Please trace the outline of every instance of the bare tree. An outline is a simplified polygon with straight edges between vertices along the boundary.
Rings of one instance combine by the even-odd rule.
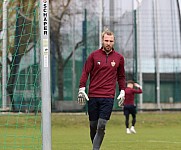
[[[34,16],[38,21],[38,0],[25,1],[19,0],[10,1],[8,7],[8,55],[13,56],[7,58],[8,65],[10,66],[10,75],[8,81],[8,85],[7,90],[11,100],[13,108],[14,110],[14,102],[13,97],[15,85],[17,78],[17,73],[19,69],[19,64],[22,58],[28,51],[32,49],[33,45],[34,38],[31,34],[34,23]],[[73,52],[83,45],[82,39],[76,42],[72,49],[72,51],[68,54],[67,58],[63,58],[64,37],[64,33],[61,29],[65,28],[70,22],[70,18],[78,14],[83,16],[82,5],[86,6],[90,3],[86,0],[79,1],[71,0],[50,0],[50,32],[51,42],[53,42],[55,46],[56,52],[56,62],[58,66],[58,84],[57,82],[58,90],[58,96],[60,100],[63,100],[63,71],[65,66],[72,56]],[[92,6],[88,9],[94,10],[96,5],[96,0],[91,2]],[[2,11],[0,13],[0,20],[2,20]],[[0,23],[0,31],[2,31],[2,23]],[[0,8],[2,9],[2,3],[0,3]],[[2,51],[0,51],[0,55],[2,58]],[[37,28],[37,33],[39,32]]]
[[[50,32],[50,36],[51,40],[54,44],[56,49],[56,55],[57,57],[56,62],[58,66],[58,84],[57,82],[58,88],[58,96],[60,100],[63,100],[63,63],[64,63],[62,54],[63,50],[61,49],[62,45],[62,32],[61,34],[60,29],[63,25],[66,14],[67,16],[69,11],[69,6],[71,2],[71,0],[63,1],[59,1],[55,0],[50,2],[50,28],[51,28]]]
[[[66,47],[63,45],[67,44],[68,45],[64,39],[64,34],[62,29],[67,27],[70,24],[71,20],[70,18],[74,17],[77,15],[82,15],[82,19],[84,16],[84,12],[82,8],[82,5],[86,5],[85,6],[89,3],[87,0],[78,1],[78,4],[76,0],[52,0],[50,4],[50,34],[51,40],[54,44],[56,49],[56,62],[58,66],[58,84],[57,82],[58,90],[58,94],[59,100],[63,100],[64,99],[63,92],[63,86],[64,88],[63,79],[64,79],[63,75],[63,71],[66,65],[72,56],[73,52],[74,51],[78,49],[79,47],[83,45],[83,41],[81,38],[80,40],[75,42],[75,44],[72,49],[72,50],[68,56],[68,57],[64,59],[63,56],[63,47]],[[96,3],[95,1],[91,1],[92,5],[92,7],[89,7],[90,10],[94,10],[96,5]]]
[[[15,85],[17,77],[17,73],[19,68],[19,64],[24,54],[28,52],[32,47],[30,46],[34,38],[31,33],[32,29],[32,27],[34,24],[34,16],[35,18],[34,10],[38,11],[36,7],[36,0],[28,1],[14,0],[16,1],[9,1],[8,8],[8,30],[7,28],[8,34],[8,40],[7,38],[8,44],[8,48],[7,55],[11,55],[13,57],[8,57],[7,60],[8,64],[10,67],[10,74],[8,79],[8,83],[7,90],[9,96],[12,103],[12,107],[13,111],[15,109],[13,97]],[[2,20],[2,12],[1,10],[0,16],[0,20]],[[0,25],[0,31],[2,31],[2,22]],[[0,7],[2,11],[2,3],[0,3]],[[2,58],[2,50],[0,54]]]

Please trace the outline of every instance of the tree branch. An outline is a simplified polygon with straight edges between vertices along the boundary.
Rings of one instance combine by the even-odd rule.
[[[69,60],[72,56],[73,55],[73,51],[75,52],[79,47],[83,45],[83,41],[79,41],[75,46],[74,49],[66,59],[65,60],[63,64],[63,69],[65,67]]]

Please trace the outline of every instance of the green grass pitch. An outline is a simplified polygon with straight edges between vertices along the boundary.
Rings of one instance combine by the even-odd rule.
[[[105,137],[100,150],[165,150],[181,150],[181,112],[138,112],[137,117],[137,122],[135,128],[137,132],[136,134],[127,135],[124,123],[124,117],[122,112],[113,112],[110,120],[107,125]],[[52,113],[52,150],[92,150],[91,142],[89,136],[89,131],[88,116],[83,113],[75,113],[71,114],[67,113]],[[7,135],[30,134],[38,134],[34,137],[38,137],[41,129],[40,124],[41,117],[37,118],[37,127],[20,126],[25,122],[30,121],[31,123],[31,118],[26,119],[26,115],[21,115],[18,120],[18,127],[16,126],[17,118],[12,116],[11,119],[11,124],[15,123],[14,126],[9,126],[4,127],[3,124],[8,117],[4,115],[0,115],[0,134],[0,146],[6,148],[6,147],[2,141],[6,138],[3,137]],[[17,150],[27,150],[26,146],[29,144],[34,145],[31,147],[39,149],[39,147],[33,147],[39,142],[41,146],[41,138],[37,139],[30,136],[32,139],[23,143],[25,143],[22,147],[17,147]],[[20,138],[16,138],[16,142],[11,136],[7,136],[6,139],[7,144],[11,143],[12,145],[15,144],[17,145],[22,142]],[[14,122],[12,121],[14,117]]]
[[[113,113],[109,122],[108,122],[105,136],[104,140],[102,144],[101,150],[161,150],[181,150],[181,114],[178,112],[173,112],[165,113],[167,112],[155,113],[148,112],[146,113],[137,113],[137,122],[136,127],[137,134],[127,135],[124,123],[124,117],[122,113]],[[52,145],[53,150],[59,150],[57,149],[68,150],[91,150],[91,142],[89,137],[89,133],[88,116],[83,114],[79,115],[61,115],[55,114],[52,118],[52,139],[53,147]]]

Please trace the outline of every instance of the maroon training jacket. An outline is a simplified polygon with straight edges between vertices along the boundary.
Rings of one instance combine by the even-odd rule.
[[[109,54],[107,54],[101,49],[99,49],[92,52],[87,59],[83,69],[82,75],[80,79],[80,83],[79,87],[86,87],[86,83],[88,79],[88,78],[90,74],[90,80],[88,96],[91,97],[111,98],[114,98],[115,94],[116,86],[116,79],[118,82],[119,88],[119,90],[124,89],[125,89],[125,77],[124,60],[123,56],[117,52],[113,49]]]
[[[142,89],[140,88],[136,89],[128,87],[125,89],[125,96],[124,105],[134,105],[134,98],[135,94],[141,94],[142,93]]]

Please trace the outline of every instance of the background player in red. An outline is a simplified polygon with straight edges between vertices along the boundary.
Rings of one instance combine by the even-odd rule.
[[[122,55],[115,51],[113,47],[115,38],[113,32],[107,30],[102,33],[102,47],[99,49],[92,52],[87,59],[83,69],[82,75],[80,79],[80,82],[78,96],[78,103],[83,106],[88,100],[88,109],[90,129],[90,135],[93,146],[93,150],[99,150],[101,146],[104,136],[107,122],[110,118],[114,102],[115,93],[116,87],[116,82],[118,82],[120,93],[118,97],[119,100],[124,98],[125,78],[124,59]],[[85,91],[86,83],[89,76],[90,80],[88,94],[88,96]]]
[[[125,97],[124,101],[123,101],[117,104],[120,106],[123,104],[123,109],[125,117],[126,133],[128,134],[132,133],[136,133],[135,129],[136,117],[136,107],[134,99],[135,98],[135,94],[141,94],[142,92],[142,88],[139,84],[134,82],[135,81],[129,80],[127,82],[127,86],[125,90]],[[129,117],[130,113],[132,116],[132,125],[130,129],[129,128]]]

